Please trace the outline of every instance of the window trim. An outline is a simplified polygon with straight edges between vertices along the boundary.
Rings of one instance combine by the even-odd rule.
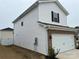
[[[55,22],[54,17],[54,13],[56,12],[51,11],[51,16],[52,22],[60,23],[60,18],[59,13],[55,13],[57,14],[57,18],[58,18]]]

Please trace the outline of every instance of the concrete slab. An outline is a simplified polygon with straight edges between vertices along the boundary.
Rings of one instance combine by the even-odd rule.
[[[62,53],[58,54],[58,56],[56,56],[60,59],[79,59],[79,50],[75,49],[73,50]]]

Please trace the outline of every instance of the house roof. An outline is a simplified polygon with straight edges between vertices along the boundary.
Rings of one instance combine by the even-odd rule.
[[[16,22],[25,16],[27,14],[34,8],[36,7],[41,3],[49,3],[47,2],[52,3],[56,3],[61,10],[67,15],[69,15],[68,11],[64,8],[58,0],[38,0],[33,4],[26,10],[19,16],[12,22],[15,23]]]
[[[15,30],[9,27],[7,28],[1,29],[1,31],[12,31]]]
[[[67,26],[58,25],[46,23],[38,21],[39,25],[45,28],[55,30],[59,30],[66,31],[75,32],[77,30],[75,28]]]
[[[79,26],[76,26],[75,29],[79,29]]]

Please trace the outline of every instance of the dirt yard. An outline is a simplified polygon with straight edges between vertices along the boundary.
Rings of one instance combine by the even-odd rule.
[[[27,59],[27,57],[26,57],[22,54],[16,51],[14,48],[10,47],[0,46],[0,59]]]
[[[29,58],[26,56],[26,53],[29,53],[24,51],[24,53],[22,53],[18,51],[21,51],[20,48],[16,48],[14,46],[8,46],[8,47],[7,46],[0,46],[0,59],[31,59],[31,58]],[[79,59],[79,50],[74,49],[74,50],[68,51],[68,52],[62,53],[57,56],[59,59]],[[37,59],[37,58],[32,58],[32,59]],[[38,58],[38,59],[43,59],[43,58]],[[33,54],[29,52],[30,54]],[[25,54],[24,54],[25,53]],[[35,55],[36,56],[36,55]],[[31,57],[31,56],[30,57]],[[38,57],[38,56],[37,56]]]

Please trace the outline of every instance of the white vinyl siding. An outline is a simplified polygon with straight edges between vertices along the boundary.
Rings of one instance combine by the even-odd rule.
[[[39,21],[51,24],[61,25],[65,25],[66,27],[67,23],[67,15],[65,15],[65,13],[56,5],[58,4],[52,3],[43,3],[45,4],[42,3],[40,4],[39,5]],[[59,13],[60,17],[59,15],[60,21],[60,23],[52,22],[51,11],[58,13]]]

